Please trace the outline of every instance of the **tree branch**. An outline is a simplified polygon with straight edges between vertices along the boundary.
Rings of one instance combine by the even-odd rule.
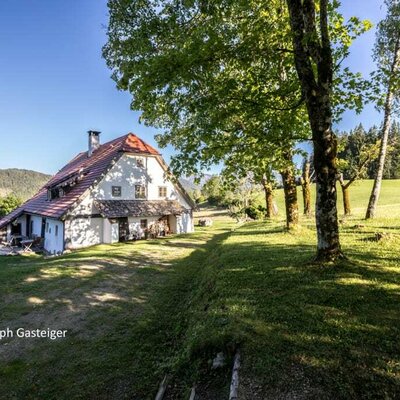
[[[328,0],[320,0],[320,20],[321,42],[322,46],[321,51],[321,60],[318,66],[319,82],[325,85],[331,85],[333,77],[333,63],[332,52],[330,43],[328,21]]]

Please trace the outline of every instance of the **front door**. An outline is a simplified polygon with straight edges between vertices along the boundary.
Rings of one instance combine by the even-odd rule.
[[[119,227],[119,241],[122,242],[127,240],[129,235],[129,227],[128,218],[120,218],[118,219]]]

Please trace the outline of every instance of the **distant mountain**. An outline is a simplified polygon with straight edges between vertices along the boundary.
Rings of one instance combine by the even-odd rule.
[[[201,189],[202,187],[213,175],[208,174],[204,174],[200,179],[200,182],[198,183],[195,182],[196,178],[195,176],[183,177],[179,179],[180,182],[185,189],[186,190],[190,192],[191,191],[195,189]]]
[[[0,197],[3,197],[12,194],[20,198],[24,201],[33,196],[52,176],[30,170],[18,169],[13,168],[11,169],[0,169]]]

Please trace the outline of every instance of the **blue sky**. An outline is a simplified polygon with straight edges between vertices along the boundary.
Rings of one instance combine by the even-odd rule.
[[[0,168],[25,168],[53,174],[78,152],[87,149],[87,129],[97,129],[102,131],[102,143],[131,131],[137,134],[152,145],[156,145],[154,138],[155,130],[138,124],[139,113],[130,111],[130,94],[117,91],[104,61],[101,57],[101,49],[106,40],[105,27],[108,18],[106,0],[6,0],[0,2]],[[346,17],[353,15],[370,19],[375,25],[384,15],[383,0],[343,0],[342,11]],[[355,70],[367,74],[372,70],[371,51],[374,40],[373,29],[355,42],[348,64]],[[380,123],[381,117],[374,111],[373,106],[368,106],[360,117],[346,111],[339,129],[350,129],[361,121],[366,127]],[[168,162],[172,149],[162,151]]]

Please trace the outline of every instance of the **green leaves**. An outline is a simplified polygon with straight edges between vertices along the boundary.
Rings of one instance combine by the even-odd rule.
[[[13,195],[9,195],[3,198],[0,198],[0,217],[2,217],[8,214],[22,204],[22,200],[19,198]]]
[[[171,145],[179,151],[172,159],[171,167],[176,174],[188,174],[197,173],[215,163],[225,162],[227,171],[241,169],[261,175],[269,168],[280,168],[282,148],[290,148],[298,141],[309,139],[310,131],[303,95],[297,75],[287,8],[280,0],[263,1],[257,0],[220,0],[215,2],[170,0],[109,0],[110,20],[108,30],[108,41],[102,51],[119,89],[129,91],[132,95],[131,108],[142,111],[141,122],[164,130],[156,137],[160,147]],[[367,28],[367,23],[354,18],[345,23],[342,16],[337,12],[337,3],[333,2],[330,8],[330,32],[333,39],[335,59],[339,65],[340,60],[347,55],[351,40]],[[361,78],[338,67],[335,76],[336,116],[349,107],[359,109],[363,106]],[[306,40],[319,41],[318,36]]]
[[[378,158],[380,145],[380,141],[373,135],[366,132],[361,124],[348,133],[343,133],[339,136],[338,145],[338,170],[344,175],[344,179],[348,180],[352,182],[357,179],[368,178],[368,170],[371,164]]]

